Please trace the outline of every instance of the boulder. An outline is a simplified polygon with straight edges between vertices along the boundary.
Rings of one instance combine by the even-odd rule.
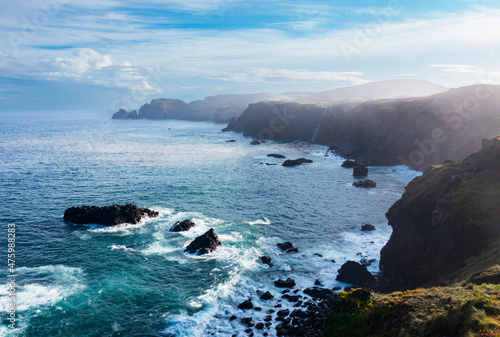
[[[359,165],[356,161],[351,160],[348,160],[344,161],[342,165],[341,166],[341,167],[348,168],[353,168]]]
[[[376,230],[375,226],[374,226],[371,224],[365,224],[361,226],[361,231],[374,231]]]
[[[238,305],[238,308],[244,310],[251,309],[253,308],[253,304],[251,300],[250,299],[243,302]]]
[[[272,257],[266,256],[261,256],[260,258],[263,264],[268,264],[266,265],[271,266],[272,259],[270,258]]]
[[[267,157],[271,157],[279,159],[284,159],[287,158],[283,155],[279,154],[268,154]]]
[[[291,242],[285,242],[283,243],[278,243],[277,245],[280,249],[286,253],[297,252],[298,252],[298,250],[296,247],[295,248]]]
[[[139,222],[145,217],[157,217],[160,213],[146,208],[142,209],[133,204],[127,204],[125,205],[116,205],[100,207],[94,206],[71,207],[66,210],[64,214],[64,220],[70,222],[77,224],[99,224],[107,226],[113,226],[124,223],[135,224]]]
[[[299,159],[291,160],[286,160],[282,165],[285,167],[290,167],[299,166],[306,163],[313,163],[313,161],[308,159],[302,158],[297,158]]]
[[[362,165],[357,165],[359,166],[355,166],[353,170],[353,176],[356,176],[363,177],[368,175],[368,169],[367,167]]]
[[[281,288],[291,288],[295,286],[296,285],[294,280],[291,278],[289,278],[285,280],[279,279],[274,282],[275,286]]]
[[[335,293],[331,290],[326,288],[314,287],[310,287],[312,288],[306,288],[303,292],[308,295],[314,298],[326,300],[332,299],[335,297]]]
[[[351,284],[355,287],[373,287],[375,283],[375,277],[368,271],[366,267],[357,262],[353,261],[348,261],[342,265],[338,272],[336,279],[338,281]]]
[[[355,182],[353,184],[354,187],[363,188],[375,188],[377,185],[375,181],[368,179],[366,180]]]
[[[253,141],[249,144],[254,145],[259,145],[262,143],[260,141],[256,140],[251,140]]]
[[[274,296],[268,291],[266,292],[262,295],[261,294],[260,299],[265,300],[270,300],[274,298]]]
[[[196,226],[196,224],[190,220],[188,219],[186,219],[181,222],[179,221],[174,224],[170,230],[170,231],[175,232],[188,231],[192,228]]]
[[[218,239],[217,235],[212,227],[211,229],[204,234],[198,237],[193,241],[186,247],[185,251],[192,254],[202,255],[210,253],[216,250],[221,243]]]

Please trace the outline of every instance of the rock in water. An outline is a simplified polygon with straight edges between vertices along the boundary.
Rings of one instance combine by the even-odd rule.
[[[252,302],[249,298],[249,300],[247,300],[243,302],[238,305],[238,308],[243,310],[252,309],[254,307]]]
[[[198,237],[193,241],[186,247],[185,251],[192,254],[202,255],[210,253],[216,250],[221,243],[218,239],[217,235],[212,227],[211,229],[204,234]]]
[[[359,166],[354,167],[353,172],[353,176],[356,176],[363,177],[368,175],[368,169],[367,167],[362,165],[357,165]]]
[[[287,158],[283,155],[279,154],[268,154],[267,157],[271,157],[279,159],[284,159]]]
[[[261,256],[260,258],[263,264],[268,264],[266,265],[271,266],[272,259],[270,258],[272,257],[266,256]]]
[[[64,220],[70,222],[77,224],[101,224],[107,226],[113,226],[124,223],[136,224],[142,220],[145,216],[156,217],[160,214],[149,209],[142,209],[132,204],[127,204],[125,205],[116,205],[100,207],[94,206],[71,207],[66,210],[64,214]]]
[[[356,161],[351,160],[348,160],[344,161],[342,165],[341,166],[341,167],[348,168],[353,168],[359,165]]]
[[[376,230],[375,226],[374,226],[371,224],[365,224],[361,226],[361,231],[374,231]]]
[[[192,228],[196,226],[196,224],[190,220],[188,219],[186,219],[181,222],[179,221],[174,224],[170,230],[170,231],[175,232],[188,231]]]
[[[309,159],[301,158],[297,158],[299,159],[291,160],[287,160],[281,165],[287,167],[292,167],[301,165],[307,163],[313,163],[313,161]]]
[[[368,179],[366,180],[355,182],[353,184],[354,187],[363,188],[375,188],[377,185],[375,181]]]
[[[295,248],[291,242],[285,242],[283,243],[278,243],[277,245],[280,249],[286,253],[297,252],[298,252],[298,250],[296,247]]]
[[[373,287],[375,283],[375,277],[368,271],[366,267],[354,261],[347,261],[339,270],[336,280],[341,282],[350,283],[355,287]]]
[[[274,282],[274,283],[276,287],[285,288],[291,288],[295,286],[296,285],[294,280],[291,278],[289,278],[286,280],[279,279]]]
[[[265,300],[270,300],[274,298],[274,296],[268,291],[265,293],[261,296],[260,295],[260,299]]]
[[[249,144],[254,145],[260,145],[261,143],[261,142],[257,140],[254,140]]]

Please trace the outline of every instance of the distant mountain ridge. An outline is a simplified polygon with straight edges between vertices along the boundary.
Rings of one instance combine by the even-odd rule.
[[[203,100],[199,100],[188,103],[181,100],[160,98],[155,99],[141,107],[138,113],[133,111],[129,112],[121,109],[113,115],[113,119],[177,119],[201,121],[213,121],[221,123],[227,123],[233,118],[238,118],[250,104],[265,101],[273,101],[322,104],[332,104],[342,101],[363,101],[384,98],[421,97],[443,92],[449,89],[433,83],[421,80],[387,80],[389,81],[376,82],[355,86],[335,89],[323,92],[291,92],[279,94],[262,93],[258,94],[232,94],[212,96],[207,97]]]
[[[385,100],[373,100],[365,102],[344,101],[327,107],[321,105],[278,102],[263,102],[251,105],[238,119],[232,120],[224,131],[232,131],[243,132],[246,136],[284,141],[303,141],[331,146],[339,155],[372,165],[392,166],[404,164],[414,169],[423,171],[431,165],[440,164],[447,159],[458,161],[463,159],[469,154],[480,149],[482,139],[493,137],[500,133],[500,86],[486,85],[476,85],[451,90],[427,97]]]

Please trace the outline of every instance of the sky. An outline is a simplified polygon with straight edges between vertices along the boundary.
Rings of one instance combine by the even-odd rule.
[[[480,83],[500,83],[500,2],[491,0],[449,0],[433,1],[387,0],[315,0],[307,1],[281,0],[147,0],[143,1],[95,0],[25,0],[21,1],[4,1],[0,6],[0,111],[39,110],[100,110],[135,109],[154,98],[179,98],[188,102],[217,94],[301,91],[325,91],[335,88],[391,79],[416,79],[427,80],[448,87],[457,87]]]

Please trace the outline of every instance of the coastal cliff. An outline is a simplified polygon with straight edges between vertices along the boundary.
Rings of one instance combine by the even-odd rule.
[[[489,140],[484,140],[481,150],[470,155],[462,162],[432,167],[410,183],[401,199],[390,208],[386,215],[393,230],[390,240],[381,252],[380,266],[391,288],[407,289],[428,284],[447,284],[469,277],[475,272],[480,272],[499,262],[498,258],[500,250],[500,136]]]
[[[423,171],[432,165],[443,163],[447,159],[459,161],[469,154],[480,149],[482,138],[490,138],[500,133],[500,86],[486,85],[477,85],[452,90],[431,96],[420,98],[385,100],[375,100],[361,103],[351,102],[343,102],[328,106],[322,105],[275,102],[264,102],[250,105],[238,119],[232,120],[223,131],[243,132],[247,136],[284,141],[304,141],[331,146],[340,155],[370,165],[392,166],[404,164],[414,169]]]

